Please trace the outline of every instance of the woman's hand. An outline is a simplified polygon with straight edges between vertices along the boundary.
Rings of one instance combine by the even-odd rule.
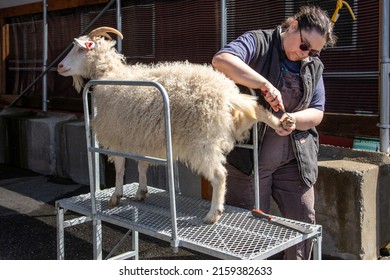
[[[320,124],[324,116],[324,112],[320,110],[313,108],[308,108],[301,111],[296,112],[292,113],[284,114],[280,120],[282,122],[282,126],[275,130],[278,135],[282,136],[286,136],[292,133],[295,129],[303,131],[307,130]]]
[[[270,104],[272,108],[275,112],[279,111],[279,109],[285,110],[283,103],[282,98],[280,91],[271,84],[269,83],[267,83],[264,88],[261,88],[261,91],[263,95],[265,100]]]
[[[274,131],[280,136],[286,136],[292,133],[296,128],[296,121],[295,117],[291,114],[284,114],[280,120],[282,125],[280,125],[282,126]]]

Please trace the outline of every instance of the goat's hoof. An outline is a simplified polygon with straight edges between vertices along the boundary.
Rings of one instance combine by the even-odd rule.
[[[120,203],[120,201],[122,197],[122,195],[112,195],[109,201],[108,200],[108,204],[112,207],[118,206]]]
[[[281,122],[281,124],[283,128],[287,128],[293,126],[296,122],[294,118],[289,115],[285,113],[280,120]]]
[[[214,224],[221,218],[222,212],[221,210],[218,210],[214,212],[210,212],[203,218],[203,222],[206,224]]]
[[[136,196],[135,194],[134,200],[139,201],[144,201],[149,195],[148,191],[140,190],[142,191],[137,191]]]

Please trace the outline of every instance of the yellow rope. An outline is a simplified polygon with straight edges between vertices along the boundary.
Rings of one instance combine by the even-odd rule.
[[[331,24],[332,28],[338,19],[339,15],[338,13],[339,11],[343,6],[344,5],[346,5],[351,15],[353,20],[356,20],[356,18],[351,8],[347,2],[342,0],[337,0],[336,7],[336,8],[331,19]]]

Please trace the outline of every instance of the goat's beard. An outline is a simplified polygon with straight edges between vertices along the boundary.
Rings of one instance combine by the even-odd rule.
[[[84,84],[84,81],[82,77],[80,76],[72,76],[73,78],[73,85],[77,92],[79,93],[81,90]]]

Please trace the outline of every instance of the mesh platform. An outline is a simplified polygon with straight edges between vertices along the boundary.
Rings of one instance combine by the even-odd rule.
[[[283,219],[314,230],[309,234],[303,234],[287,227],[276,224],[265,219],[254,218],[250,211],[234,207],[227,206],[220,220],[215,225],[207,225],[203,223],[202,219],[209,210],[210,202],[190,197],[176,195],[177,223],[177,232],[180,246],[223,259],[263,259],[271,256],[306,239],[321,236],[321,226],[308,224],[296,221]],[[164,190],[148,187],[149,195],[147,199],[142,202],[132,200],[138,188],[138,183],[124,185],[124,196],[119,207],[109,207],[108,201],[114,189],[106,189],[96,193],[96,200],[98,219],[143,233],[167,241],[171,241],[171,215],[169,207],[169,193]],[[86,216],[91,216],[91,198],[90,193],[57,201],[57,207],[76,212]]]

